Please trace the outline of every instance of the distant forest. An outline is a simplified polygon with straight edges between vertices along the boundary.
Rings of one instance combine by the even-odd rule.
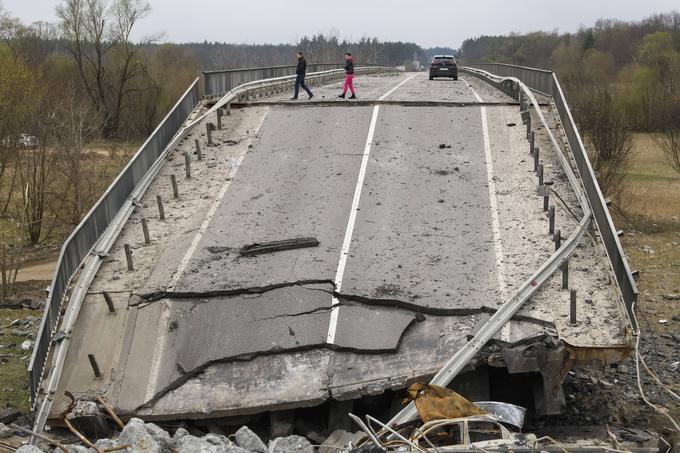
[[[587,130],[599,113],[593,110],[593,98],[611,104],[631,129],[642,131],[661,131],[680,114],[680,12],[674,11],[666,14],[657,14],[637,22],[626,22],[602,18],[591,27],[583,27],[575,33],[541,32],[503,36],[482,36],[465,40],[459,50],[459,58],[463,63],[486,62],[508,63],[526,66],[550,69],[556,72],[576,113],[579,121]]]

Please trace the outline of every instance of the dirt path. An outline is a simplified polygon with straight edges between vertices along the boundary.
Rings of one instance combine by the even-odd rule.
[[[19,282],[24,282],[32,280],[51,280],[56,266],[56,261],[50,260],[51,261],[34,263],[20,269],[19,270],[16,281]]]

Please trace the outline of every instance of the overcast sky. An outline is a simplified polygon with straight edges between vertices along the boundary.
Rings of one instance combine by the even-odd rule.
[[[182,42],[202,40],[243,43],[290,43],[305,35],[337,29],[342,37],[357,39],[364,35],[386,40],[415,42],[423,47],[440,46],[458,47],[464,39],[485,34],[501,34],[542,30],[576,31],[581,23],[589,27],[597,18],[614,18],[622,20],[639,20],[652,14],[680,8],[679,0],[646,0],[642,1],[618,0],[468,0],[464,2],[453,0],[246,0],[150,0],[153,10],[150,16],[139,24],[136,39],[160,32],[164,33],[164,41]],[[0,0],[5,9],[26,23],[37,21],[55,21],[55,7],[60,0]]]

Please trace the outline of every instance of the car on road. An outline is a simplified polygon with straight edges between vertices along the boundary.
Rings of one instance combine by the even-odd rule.
[[[37,148],[38,140],[36,136],[28,134],[21,134],[18,136],[6,137],[0,141],[3,146],[18,146],[24,148]]]
[[[437,77],[447,77],[455,79],[453,80],[458,80],[458,72],[457,63],[453,55],[435,55],[432,60],[429,71],[429,80],[432,80]]]

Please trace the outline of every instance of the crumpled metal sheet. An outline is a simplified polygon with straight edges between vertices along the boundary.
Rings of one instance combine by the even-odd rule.
[[[526,409],[523,407],[508,403],[492,401],[476,401],[474,404],[486,411],[490,415],[494,417],[497,421],[511,425],[521,429],[523,426]]]
[[[434,385],[421,383],[415,383],[407,389],[408,396],[405,400],[405,404],[413,400],[420,417],[424,423],[432,420],[451,419],[476,415],[484,415],[486,412],[454,391],[450,389]]]

